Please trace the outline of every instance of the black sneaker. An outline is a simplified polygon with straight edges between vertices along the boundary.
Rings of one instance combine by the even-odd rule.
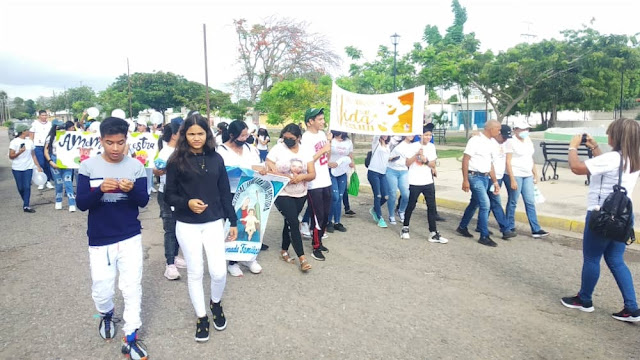
[[[263,243],[261,246],[261,251],[264,251],[269,249],[269,246]]]
[[[479,228],[477,228],[476,227],[475,232],[479,233],[481,232]],[[488,231],[490,232],[488,232],[490,236],[495,234],[490,230]]]
[[[334,231],[334,224],[330,222],[330,224],[329,222],[326,228],[326,232],[331,233],[335,232]]]
[[[436,221],[441,222],[446,222],[446,219],[438,214],[436,214]]]
[[[488,237],[481,237],[478,241],[480,244],[492,247],[497,247],[498,245],[498,244],[494,242],[491,238],[487,236]]]
[[[325,258],[322,252],[319,247],[319,249],[314,249],[312,252],[311,256],[315,259],[319,261],[325,261]]]
[[[564,306],[569,308],[576,309],[586,312],[593,312],[594,308],[591,301],[582,301],[579,296],[575,295],[577,296],[571,297],[564,297],[560,300]]]
[[[213,325],[216,330],[221,331],[225,329],[227,325],[226,317],[225,317],[222,306],[221,307],[221,302],[215,303],[210,299],[210,309],[213,315],[212,317],[213,321]]]
[[[148,355],[146,349],[140,340],[138,340],[137,334],[137,330],[129,335],[123,337],[123,344],[121,348],[121,352],[128,358],[132,360],[144,360],[148,359]]]
[[[467,230],[469,229],[463,228],[465,229],[458,227],[456,230],[456,232],[464,237],[471,238],[473,238],[473,235]]]
[[[341,223],[337,223],[334,225],[334,229],[341,232],[346,232],[347,230]]]
[[[209,340],[209,331],[210,325],[209,321],[208,316],[205,315],[205,316],[197,319],[195,339],[195,341],[200,342],[205,342]]]
[[[345,216],[350,217],[352,217],[356,215],[356,213],[350,209],[345,211]]]
[[[626,308],[623,309],[623,310],[617,313],[612,314],[613,318],[621,321],[630,322],[639,322],[640,320],[640,309],[636,309],[638,310],[632,312],[630,311]]]
[[[106,340],[113,339],[116,333],[116,327],[115,322],[113,316],[114,313],[112,309],[111,311],[101,314],[101,320],[99,326],[99,333],[102,338]]]
[[[24,207],[23,210],[23,212],[28,213],[34,213],[37,212],[33,209],[29,207]]]
[[[329,249],[327,248],[322,244],[320,244],[319,249],[320,251],[325,252],[329,252]]]
[[[505,233],[504,231],[502,238],[503,240],[507,240],[511,238],[516,237],[517,235],[515,232],[511,231],[506,231]]]
[[[541,229],[542,230],[540,230],[536,232],[532,232],[532,237],[535,238],[541,238],[549,235],[549,232],[547,232]]]

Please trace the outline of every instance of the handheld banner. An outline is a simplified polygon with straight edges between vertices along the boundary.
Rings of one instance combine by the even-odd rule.
[[[239,177],[240,179],[235,195],[232,201],[238,219],[237,224],[238,235],[236,241],[225,241],[226,251],[226,259],[233,261],[253,261],[260,251],[270,211],[278,194],[287,185],[289,178],[270,174],[262,175],[250,169],[227,166],[228,177]],[[227,220],[224,233],[228,233],[230,224]]]
[[[371,95],[358,94],[349,92],[338,87],[334,82],[332,88],[330,129],[344,132],[371,135],[409,135],[422,133],[423,119],[426,99],[424,86],[392,93]]]

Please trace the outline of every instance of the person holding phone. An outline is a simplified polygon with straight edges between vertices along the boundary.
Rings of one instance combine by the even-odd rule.
[[[20,195],[23,201],[23,211],[27,213],[33,213],[36,211],[30,207],[31,181],[33,173],[33,168],[36,167],[39,172],[43,172],[39,164],[35,155],[33,142],[27,137],[29,128],[26,124],[18,124],[15,128],[17,135],[9,144],[9,157],[12,161],[12,172]]]
[[[237,236],[237,216],[233,207],[230,186],[223,158],[215,149],[215,141],[207,120],[199,114],[194,114],[187,118],[180,129],[177,145],[167,164],[166,172],[165,199],[166,203],[175,208],[176,235],[187,265],[189,295],[197,317],[195,340],[199,342],[209,341],[209,319],[206,312],[203,287],[203,248],[206,253],[211,281],[211,293],[209,306],[213,316],[214,329],[221,331],[226,328],[227,323],[221,302],[226,283],[225,238],[232,242]],[[224,223],[227,218],[231,222],[228,237],[224,231]]]

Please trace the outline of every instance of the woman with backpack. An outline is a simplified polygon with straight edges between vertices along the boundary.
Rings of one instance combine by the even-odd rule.
[[[614,192],[614,187],[619,181],[630,199],[640,172],[640,126],[637,121],[622,118],[614,121],[607,129],[608,143],[613,151],[603,154],[595,140],[586,134],[586,142],[583,141],[583,135],[576,135],[570,142],[568,161],[573,173],[579,175],[591,175],[587,200],[587,212],[583,237],[583,263],[580,290],[576,296],[562,298],[561,301],[564,306],[587,312],[594,311],[592,295],[600,274],[600,261],[603,256],[619,287],[624,301],[624,307],[622,311],[612,314],[613,318],[621,321],[634,322],[640,321],[640,316],[632,276],[623,258],[626,247],[626,238],[608,238],[591,229],[589,225],[595,218],[595,211],[602,210],[601,207],[608,196]],[[594,157],[585,161],[578,159],[577,148],[583,143],[592,150]]]

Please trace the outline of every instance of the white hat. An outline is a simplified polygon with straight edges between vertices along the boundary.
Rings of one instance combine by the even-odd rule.
[[[94,121],[89,125],[88,130],[89,132],[98,133],[100,132],[100,122],[96,121]]]
[[[519,119],[514,122],[513,127],[515,129],[527,129],[531,128],[531,127],[526,120],[522,119]]]
[[[137,125],[141,125],[148,126],[148,125],[147,121],[143,118],[138,118],[136,121],[136,123]]]

